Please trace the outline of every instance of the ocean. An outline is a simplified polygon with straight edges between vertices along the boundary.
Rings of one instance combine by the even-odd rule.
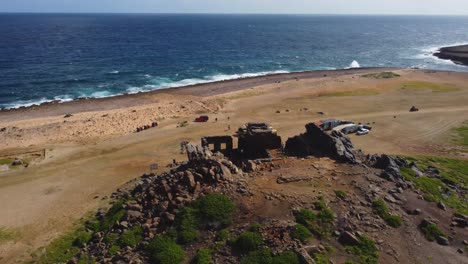
[[[0,108],[15,108],[56,100],[64,102],[83,97],[106,97],[209,82],[269,74],[314,70],[341,69],[351,67],[414,67],[439,70],[468,71],[468,67],[435,58],[432,53],[440,47],[468,43],[468,17],[458,16],[359,16],[325,15],[192,15],[156,14],[0,14]]]

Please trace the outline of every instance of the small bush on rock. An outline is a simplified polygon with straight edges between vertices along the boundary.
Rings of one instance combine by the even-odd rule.
[[[348,252],[360,258],[362,262],[362,263],[371,264],[377,264],[378,262],[378,256],[379,256],[377,248],[372,240],[368,238],[365,236],[361,236],[357,239],[359,239],[359,243],[357,245],[351,246],[347,246],[346,249]]]
[[[446,236],[442,230],[435,224],[434,223],[430,223],[429,225],[419,227],[424,234],[427,240],[431,241],[435,241],[439,236],[447,237]]]
[[[197,211],[190,207],[184,207],[177,216],[177,225],[178,233],[177,238],[180,243],[185,244],[193,241],[197,239],[198,235],[198,225],[199,225],[197,217]]]
[[[259,234],[251,232],[245,232],[238,237],[235,243],[237,249],[243,253],[247,253],[251,251],[257,250],[262,246],[263,242],[263,238]]]
[[[118,243],[121,247],[125,247],[128,246],[133,247],[137,245],[143,237],[143,231],[141,227],[140,226],[136,226],[131,229],[124,232],[118,241]]]
[[[185,255],[184,251],[180,246],[175,243],[175,241],[168,237],[164,236],[157,236],[151,240],[148,245],[146,249],[152,261],[159,264],[174,264],[181,263],[184,259]]]
[[[306,209],[302,209],[296,214],[295,219],[296,217],[296,222],[301,224],[305,226],[307,226],[311,223],[316,220],[317,216],[313,211]]]
[[[336,197],[340,198],[341,199],[345,199],[346,197],[346,193],[344,191],[340,190],[335,190],[335,193]]]
[[[207,249],[200,249],[195,256],[193,262],[193,264],[208,264],[212,263],[211,256],[211,250]]]
[[[373,200],[372,207],[375,213],[381,217],[389,226],[394,227],[396,228],[401,226],[402,222],[401,217],[396,215],[392,215],[388,212],[388,208],[386,202],[381,199]]]
[[[269,248],[263,248],[258,250],[250,252],[246,257],[242,259],[241,264],[299,264],[300,262],[299,258],[296,253],[290,251],[286,251],[274,256]]]
[[[73,246],[80,247],[84,246],[87,243],[91,240],[92,235],[91,233],[82,231],[78,233],[74,241],[73,242]]]
[[[291,234],[291,237],[299,240],[304,243],[308,241],[312,236],[312,233],[304,226],[300,224],[297,224]]]
[[[220,194],[210,194],[201,198],[197,201],[195,206],[198,210],[200,218],[204,224],[213,225],[219,225],[223,227],[230,225],[232,222],[232,214],[235,208],[234,203],[226,195]]]

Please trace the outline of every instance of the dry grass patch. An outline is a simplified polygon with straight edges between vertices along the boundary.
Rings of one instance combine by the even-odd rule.
[[[447,84],[442,84],[434,83],[419,81],[410,81],[412,82],[407,82],[403,83],[400,87],[400,90],[407,92],[420,92],[429,91],[437,93],[442,92],[447,92],[458,91],[461,89],[460,88]]]
[[[379,91],[368,89],[358,89],[360,90],[345,91],[341,91],[326,93],[319,94],[320,97],[333,97],[352,96],[368,96],[379,95],[380,93]]]

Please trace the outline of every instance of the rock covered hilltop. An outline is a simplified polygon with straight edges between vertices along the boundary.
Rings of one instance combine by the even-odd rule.
[[[439,58],[453,61],[455,63],[464,65],[468,66],[468,44],[466,45],[455,46],[447,47],[443,47],[433,55]]]
[[[313,123],[306,124],[306,133],[288,139],[284,148],[274,149],[267,147],[261,151],[262,146],[272,146],[267,138],[277,139],[275,130],[266,124],[250,123],[238,136],[246,142],[257,142],[254,153],[229,148],[214,153],[207,147],[186,143],[187,161],[180,163],[161,175],[145,174],[128,188],[124,188],[113,194],[114,201],[110,209],[97,213],[93,219],[88,220],[73,240],[74,250],[67,263],[242,263],[246,264],[343,263],[414,263],[430,259],[436,263],[463,263],[466,259],[467,231],[468,217],[458,211],[466,211],[466,207],[452,208],[442,203],[429,203],[425,197],[429,195],[411,177],[446,180],[435,167],[423,167],[404,158],[385,155],[366,155],[354,147],[349,137],[337,131],[329,133]],[[446,196],[466,197],[466,190],[453,179],[446,182]],[[54,253],[44,252],[38,261],[46,263],[54,260]],[[214,138],[204,138],[205,143]]]

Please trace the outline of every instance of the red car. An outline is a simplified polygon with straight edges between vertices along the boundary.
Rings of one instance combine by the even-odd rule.
[[[204,115],[197,117],[195,120],[195,122],[207,122],[209,119],[209,117],[205,115]]]

